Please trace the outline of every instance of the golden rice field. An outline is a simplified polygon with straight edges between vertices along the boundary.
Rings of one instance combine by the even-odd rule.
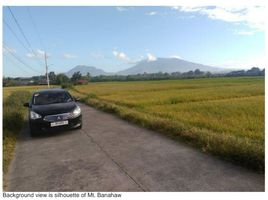
[[[3,90],[3,100],[5,100],[5,98],[9,96],[12,92],[19,91],[27,91],[31,92],[42,89],[47,89],[47,86],[45,85],[39,85],[37,86],[20,86],[8,87],[4,87]],[[52,88],[57,86],[51,86]]]
[[[264,168],[264,77],[240,77],[238,78],[214,78],[155,81],[119,82],[91,83],[87,85],[76,86],[72,91],[73,94],[81,97],[84,102],[100,109],[115,113],[122,118],[126,119],[147,128],[155,130],[171,137],[188,143],[202,150],[219,156],[242,165],[262,171]]]

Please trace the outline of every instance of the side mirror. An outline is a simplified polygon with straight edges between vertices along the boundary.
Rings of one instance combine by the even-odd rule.
[[[76,102],[81,100],[80,99],[80,98],[74,98]]]
[[[23,106],[25,107],[29,107],[29,103],[24,103]]]

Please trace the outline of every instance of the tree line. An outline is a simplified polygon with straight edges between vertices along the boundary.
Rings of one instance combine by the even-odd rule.
[[[72,85],[85,84],[89,82],[96,82],[119,81],[135,81],[158,80],[180,79],[201,78],[226,77],[251,76],[265,76],[265,69],[262,70],[257,67],[254,67],[248,70],[241,70],[233,71],[225,73],[217,73],[205,72],[198,69],[182,73],[181,72],[165,73],[160,72],[156,73],[147,73],[132,75],[107,75],[91,76],[89,72],[85,75],[83,75],[79,72],[75,72],[70,78],[63,73],[55,74],[55,72],[49,72],[48,77],[49,75],[50,84],[55,85],[60,85],[64,88],[71,87]],[[40,76],[35,76],[28,78],[23,78],[19,77],[15,78],[5,77],[3,79],[3,86],[6,87],[10,86],[29,85],[43,85],[47,84],[46,75],[42,75]]]

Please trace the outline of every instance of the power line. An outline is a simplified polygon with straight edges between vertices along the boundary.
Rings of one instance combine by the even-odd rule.
[[[33,49],[29,41],[24,33],[24,32],[19,23],[17,19],[9,6],[6,7],[8,8],[11,15],[17,26],[20,31],[20,32],[28,45],[30,48],[32,53],[38,58],[38,56],[34,50]],[[43,63],[40,64],[43,65]]]
[[[33,18],[29,7],[27,7],[28,14],[32,23],[33,27],[34,27],[35,31],[36,32],[39,39],[40,45],[44,48],[45,52],[44,55],[45,59],[46,75],[48,88],[50,88],[49,79],[48,69],[47,60],[46,49],[44,45],[43,41],[40,35],[36,25]]]
[[[22,71],[28,74],[29,74],[29,72],[25,70],[19,65],[16,64],[13,60],[6,56],[6,54],[4,54],[5,58],[9,60],[11,63]]]
[[[30,48],[33,52],[34,54],[34,52],[30,43],[23,31],[18,21],[12,11],[10,7],[8,5],[9,12],[10,10],[11,15],[13,18],[16,24],[25,40]]]
[[[15,37],[18,41],[25,49],[27,51],[32,51],[28,49],[29,48],[25,46],[25,45],[19,38],[15,32],[11,27],[5,20],[4,18],[3,21],[4,23],[10,31]]]
[[[33,68],[29,65],[27,64],[23,61],[22,61],[20,57],[15,54],[4,44],[3,46],[6,51],[10,53],[10,55],[11,55],[17,60],[24,65],[30,69],[41,74],[43,73]]]
[[[32,15],[29,7],[27,7],[28,14],[34,28],[36,32],[39,39],[40,44],[44,49],[46,52],[46,49],[42,39],[38,30],[35,22]]]
[[[25,62],[21,60],[19,56],[15,55],[9,48],[5,47],[3,48],[18,61],[33,71],[37,72],[42,74],[43,73],[33,68],[29,65],[25,63]]]

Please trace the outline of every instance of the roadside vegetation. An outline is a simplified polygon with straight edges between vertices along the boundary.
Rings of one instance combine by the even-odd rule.
[[[79,96],[85,103],[108,112],[114,113],[122,118],[140,125],[147,128],[158,131],[175,139],[183,141],[192,145],[204,151],[221,157],[222,158],[262,172],[264,171],[264,77],[226,77],[222,78],[210,78],[155,81],[121,82],[91,83],[72,87],[72,95]]]
[[[5,100],[8,96],[14,92],[19,91],[26,91],[30,92],[41,89],[47,89],[47,85],[41,85],[37,86],[20,86],[8,87],[4,87],[3,90],[3,96],[4,102]],[[53,87],[57,87],[55,86],[50,86]]]
[[[20,131],[23,125],[27,109],[23,108],[23,103],[28,102],[31,95],[32,94],[28,91],[15,91],[10,94],[6,93],[7,97],[6,98],[4,94],[3,111],[3,168],[4,178],[6,177],[5,176],[8,171],[8,167],[11,161],[12,160],[18,134]],[[3,183],[6,184],[5,180]]]
[[[4,174],[3,178],[3,182],[4,190],[7,186],[7,182],[5,181],[8,170],[9,165],[13,158],[14,151],[17,139],[20,132],[22,128],[26,118],[27,110],[23,105],[24,103],[29,101],[32,92],[36,90],[43,89],[47,88],[47,86],[18,86],[16,87],[4,87],[3,90],[3,155],[3,174]],[[56,87],[55,85],[51,87]]]

